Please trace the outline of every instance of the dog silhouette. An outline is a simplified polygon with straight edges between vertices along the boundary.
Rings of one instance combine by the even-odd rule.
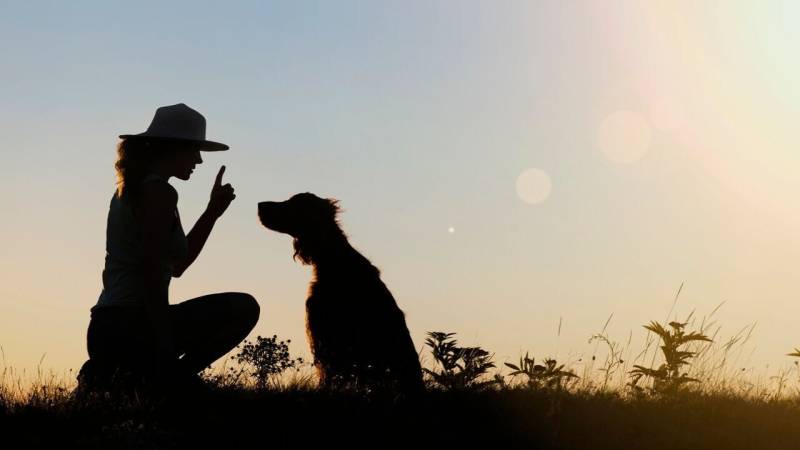
[[[337,200],[321,198],[311,193],[300,193],[283,202],[264,201],[258,204],[258,215],[261,222],[268,229],[290,235],[294,240],[294,259],[313,267],[314,276],[310,284],[306,304],[306,322],[308,339],[322,386],[360,385],[383,387],[409,392],[424,390],[420,363],[403,314],[390,291],[381,280],[379,270],[366,258],[351,246],[337,219],[340,210]]]

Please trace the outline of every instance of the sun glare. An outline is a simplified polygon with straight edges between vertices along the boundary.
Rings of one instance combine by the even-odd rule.
[[[650,146],[652,134],[651,126],[641,114],[630,111],[617,111],[606,117],[598,128],[597,135],[597,146],[610,161],[624,164],[637,162],[644,157]]]

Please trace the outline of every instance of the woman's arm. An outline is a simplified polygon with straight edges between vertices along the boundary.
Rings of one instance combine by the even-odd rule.
[[[145,311],[153,327],[155,334],[157,357],[161,370],[168,371],[177,358],[168,317],[168,274],[165,265],[169,234],[175,215],[178,196],[173,187],[165,183],[146,183],[141,188],[138,211],[142,225],[145,295],[144,301]]]
[[[224,164],[220,169],[216,177],[212,190],[208,206],[187,235],[188,250],[186,259],[181,263],[176,265],[173,270],[173,277],[180,277],[184,272],[195,260],[201,251],[211,232],[217,220],[225,211],[235,197],[234,188],[228,183],[222,186],[222,177],[225,170]]]

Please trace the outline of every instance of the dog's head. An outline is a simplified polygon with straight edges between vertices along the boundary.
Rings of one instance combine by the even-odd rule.
[[[338,200],[321,198],[311,193],[298,193],[286,201],[278,202],[265,201],[258,204],[258,215],[261,222],[266,228],[278,232],[287,234],[293,237],[296,251],[295,256],[300,258],[304,263],[311,263],[310,249],[318,246],[334,234],[341,234],[337,220],[337,215],[339,211]]]

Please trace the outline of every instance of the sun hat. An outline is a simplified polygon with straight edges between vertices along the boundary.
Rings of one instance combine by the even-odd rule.
[[[197,143],[202,151],[220,151],[230,149],[227,145],[205,139],[206,121],[203,115],[182,103],[173,105],[158,107],[148,128],[145,132],[137,134],[123,134],[118,137],[122,139],[146,139],[169,140],[181,142]]]

